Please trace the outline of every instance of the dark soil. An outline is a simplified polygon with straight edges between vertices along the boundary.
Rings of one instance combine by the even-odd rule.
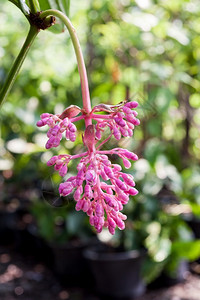
[[[90,291],[77,288],[69,288],[61,285],[55,276],[44,264],[36,262],[33,257],[28,257],[15,252],[12,248],[0,246],[0,300],[13,300],[17,299],[24,300],[101,300],[101,298]],[[147,291],[145,295],[135,300],[200,300],[200,276],[189,273],[188,274],[186,281],[169,288],[158,289],[153,291]]]

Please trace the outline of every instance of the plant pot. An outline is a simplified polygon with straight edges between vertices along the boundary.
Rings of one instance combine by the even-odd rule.
[[[180,261],[174,274],[175,275],[171,275],[164,271],[163,270],[159,277],[149,284],[148,288],[153,289],[157,289],[161,288],[168,287],[181,283],[185,281],[187,277],[189,270],[189,265],[188,261],[184,260],[180,260]]]
[[[192,232],[193,232],[196,239],[200,239],[200,219],[198,219],[194,217],[193,217],[189,219],[186,219],[186,221],[189,226],[192,230]]]
[[[89,270],[87,266],[86,261],[83,256],[83,250],[89,245],[80,241],[72,241],[61,245],[54,243],[48,243],[52,250],[54,259],[53,260],[53,269],[55,273],[63,285],[68,286],[77,286],[81,287],[85,286],[90,283],[90,275]]]
[[[15,238],[15,234],[16,218],[16,214],[15,212],[1,211],[0,212],[0,245],[10,245],[14,244]]]
[[[114,252],[110,253],[105,251],[105,249],[95,248],[85,249],[84,254],[85,258],[88,260],[92,273],[94,277],[97,291],[100,295],[109,297],[109,299],[114,298],[112,299],[132,298],[137,297],[141,295],[145,292],[145,285],[141,277],[141,269],[143,261],[145,257],[145,251],[138,251],[134,250],[125,252]]]

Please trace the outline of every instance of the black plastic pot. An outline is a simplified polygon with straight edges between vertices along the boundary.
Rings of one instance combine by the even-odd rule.
[[[184,260],[181,260],[178,265],[176,270],[174,273],[174,275],[170,275],[164,271],[161,273],[159,277],[149,284],[148,288],[153,289],[157,289],[169,287],[183,282],[186,280],[189,270],[189,265],[188,261]]]
[[[86,261],[83,256],[83,251],[88,244],[78,241],[76,242],[69,242],[65,244],[61,245],[54,243],[49,243],[50,248],[51,247],[54,258],[53,261],[53,269],[60,281],[64,286],[72,286],[83,287],[89,285],[91,280],[89,270]]]
[[[94,277],[96,286],[96,290],[100,295],[110,297],[107,299],[117,299],[134,298],[142,295],[145,291],[145,285],[141,277],[141,269],[143,261],[145,256],[145,252],[143,251],[140,252],[135,250],[131,251],[123,252],[103,252],[102,249],[96,248],[85,249],[84,254],[85,258],[88,260],[92,273]]]
[[[0,211],[0,245],[10,245],[14,243],[15,239],[15,235],[16,217],[16,213],[14,212]]]
[[[187,224],[189,225],[193,232],[196,239],[200,239],[200,219],[197,219],[193,217],[193,218],[186,220]]]

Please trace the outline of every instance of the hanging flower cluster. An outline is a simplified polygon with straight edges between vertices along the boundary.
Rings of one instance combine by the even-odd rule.
[[[74,192],[74,199],[76,202],[76,211],[83,210],[89,216],[90,224],[95,227],[97,232],[101,232],[103,227],[107,227],[111,234],[115,234],[115,228],[124,229],[126,217],[122,212],[123,206],[128,203],[130,195],[135,196],[138,192],[134,187],[135,183],[132,175],[123,173],[120,165],[111,163],[107,155],[117,154],[122,160],[125,168],[131,168],[131,162],[138,159],[137,155],[125,149],[119,148],[104,151],[98,149],[113,135],[118,141],[123,136],[128,137],[132,136],[134,127],[140,123],[136,117],[138,113],[133,109],[137,107],[138,103],[134,101],[130,102],[125,101],[115,106],[100,104],[94,107],[89,114],[85,114],[81,109],[76,106],[71,106],[64,111],[61,115],[42,114],[40,119],[36,125],[40,127],[46,125],[50,127],[47,135],[49,139],[46,144],[47,149],[58,146],[64,134],[67,140],[75,141],[76,137],[75,135],[76,129],[74,122],[84,118],[95,120],[96,124],[87,125],[83,137],[83,142],[87,151],[80,154],[72,155],[65,154],[52,157],[47,164],[49,167],[54,165],[54,169],[59,172],[60,176],[64,177],[67,173],[69,161],[80,158],[80,161],[77,166],[77,175],[70,177],[59,186],[59,192],[61,196],[66,196]],[[111,132],[109,137],[100,144],[100,146],[96,147],[97,142],[102,139],[102,133],[107,126]],[[97,114],[100,112],[105,114]],[[77,115],[81,112],[80,116]]]

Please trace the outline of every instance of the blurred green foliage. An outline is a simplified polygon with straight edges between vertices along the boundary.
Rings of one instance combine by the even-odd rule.
[[[200,214],[199,204],[200,148],[200,47],[200,2],[196,0],[135,0],[105,0],[81,1],[71,2],[70,11],[71,19],[77,31],[84,53],[89,80],[92,104],[96,105],[102,102],[116,104],[125,99],[136,100],[140,103],[138,110],[141,126],[136,128],[133,139],[123,139],[120,143],[121,147],[129,148],[139,154],[140,159],[132,168],[140,194],[132,199],[126,209],[128,216],[127,229],[122,233],[118,231],[115,238],[123,242],[126,249],[144,247],[148,248],[152,260],[158,267],[154,273],[161,271],[164,265],[170,267],[181,258],[195,259],[199,254],[199,242],[191,242],[191,231],[180,217],[180,213],[169,213],[166,208],[171,205],[177,205],[181,202],[190,204],[193,212]],[[36,122],[42,112],[58,113],[71,104],[81,105],[81,94],[79,77],[76,62],[71,43],[67,32],[55,36],[47,30],[40,33],[24,64],[20,74],[6,102],[1,109],[0,116],[1,125],[0,140],[0,168],[2,172],[0,182],[5,189],[8,183],[17,184],[19,189],[24,190],[28,184],[41,187],[44,178],[48,178],[54,172],[45,164],[55,150],[46,151],[44,147],[46,139],[44,130],[36,128]],[[28,30],[28,22],[14,5],[4,0],[1,5],[0,18],[0,86],[2,86],[6,75],[23,42]],[[76,153],[81,147],[81,133],[75,143],[66,142],[55,151],[61,152]],[[50,228],[53,224],[39,218],[39,209],[37,210],[39,222],[45,222],[43,229],[48,231],[42,234],[51,240]],[[116,142],[111,140],[105,147],[113,146]],[[70,172],[75,171],[75,163],[72,162]],[[58,176],[54,175],[54,182],[62,181]],[[81,132],[83,123],[78,125]]]

